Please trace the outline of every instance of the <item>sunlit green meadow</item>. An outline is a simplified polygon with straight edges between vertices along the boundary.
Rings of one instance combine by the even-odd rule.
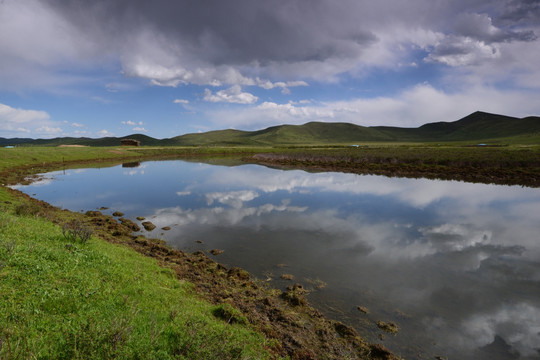
[[[0,217],[0,359],[108,359],[112,358],[147,359],[250,359],[269,358],[263,337],[242,324],[230,324],[214,316],[216,307],[198,298],[189,283],[179,282],[171,270],[159,266],[155,260],[141,255],[126,247],[112,244],[92,237],[87,243],[65,239],[60,227],[30,214],[15,216],[13,206],[3,204]],[[9,201],[9,195],[0,188],[0,200]]]

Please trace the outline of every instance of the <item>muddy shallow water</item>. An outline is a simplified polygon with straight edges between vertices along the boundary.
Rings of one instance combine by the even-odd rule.
[[[160,161],[101,169],[69,170],[46,174],[40,182],[17,188],[51,204],[75,211],[108,208],[104,213],[122,212],[135,222],[150,221],[157,226],[152,232],[140,231],[148,236],[162,238],[172,246],[187,250],[224,250],[211,256],[224,264],[242,267],[280,289],[297,281],[311,290],[308,300],[329,316],[352,325],[370,341],[383,343],[396,354],[408,359],[441,357],[451,359],[539,359],[540,351],[540,189],[415,179],[404,179],[336,173],[313,173],[277,170],[255,165],[229,167],[179,161]],[[396,335],[383,332],[375,323],[380,320],[397,324],[400,328]]]

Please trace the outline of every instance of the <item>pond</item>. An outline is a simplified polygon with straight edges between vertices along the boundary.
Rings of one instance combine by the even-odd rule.
[[[188,251],[220,249],[224,253],[209,256],[226,265],[243,267],[257,277],[281,289],[297,281],[310,289],[309,301],[330,317],[354,326],[368,341],[382,343],[396,354],[407,359],[535,359],[540,358],[540,189],[421,179],[392,178],[338,173],[310,173],[299,170],[280,170],[254,165],[222,166],[182,161],[155,161],[98,169],[68,170],[45,174],[41,181],[17,189],[51,204],[74,211],[94,210],[105,207],[104,213],[123,212],[127,218],[145,217],[158,227],[142,234],[166,240],[171,246]],[[386,333],[377,327],[377,321],[394,322],[400,327],[397,335]]]

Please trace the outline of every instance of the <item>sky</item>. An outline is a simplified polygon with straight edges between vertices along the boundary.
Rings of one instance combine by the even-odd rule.
[[[0,0],[0,137],[51,138],[64,136],[87,137],[122,136],[138,133],[158,138],[222,129],[256,130],[280,124],[302,124],[312,121],[347,122],[365,126],[379,125],[416,127],[429,122],[455,121],[477,110],[517,117],[540,115],[540,1],[533,0],[204,0]]]

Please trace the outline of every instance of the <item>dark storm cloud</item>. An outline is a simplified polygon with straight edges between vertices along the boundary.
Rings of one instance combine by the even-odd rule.
[[[537,0],[514,0],[507,3],[502,14],[498,17],[498,21],[505,23],[516,24],[538,24],[540,21],[540,2]]]
[[[122,43],[122,38],[129,37],[144,29],[160,34],[169,43],[170,49],[185,52],[194,57],[201,57],[213,65],[249,64],[255,62],[262,64],[273,62],[322,61],[332,57],[355,56],[357,45],[367,45],[375,40],[375,36],[358,24],[333,24],[335,18],[328,22],[328,15],[332,15],[332,5],[325,1],[315,0],[306,2],[302,0],[264,2],[248,0],[216,1],[205,0],[197,1],[173,1],[161,0],[149,2],[145,1],[60,1],[52,0],[48,2],[75,24],[84,25],[91,31],[99,30],[102,42],[115,37]],[[97,20],[98,24],[92,23]]]
[[[336,80],[342,74],[363,74],[374,68],[398,69],[404,64],[417,62],[410,49],[422,49],[428,53],[426,60],[456,66],[479,64],[496,59],[501,53],[498,44],[537,40],[533,29],[524,26],[538,15],[538,7],[531,1],[445,0],[434,2],[430,0],[399,1],[393,0],[368,1],[364,0],[276,0],[272,1],[242,0],[209,1],[165,0],[146,1],[140,0],[5,0],[1,9],[10,14],[0,25],[0,47],[3,51],[0,64],[9,71],[0,72],[0,81],[12,76],[29,78],[27,83],[39,83],[38,77],[47,80],[47,74],[59,75],[58,68],[75,68],[106,63],[120,64],[126,76],[148,79],[152,84],[174,86],[179,84],[220,85],[258,85],[273,88],[267,81],[308,80]],[[2,37],[1,33],[14,33],[18,36]]]
[[[435,45],[427,58],[428,61],[444,63],[451,66],[479,65],[502,57],[501,45],[506,43],[521,42],[532,42],[537,40],[537,36],[533,30],[525,29],[521,30],[517,29],[525,14],[518,15],[517,9],[525,8],[523,2],[514,2],[502,7],[504,14],[514,14],[503,21],[496,21],[489,15],[485,13],[475,13],[465,12],[456,16],[451,32]],[[493,13],[497,16],[498,10],[493,8]],[[508,11],[509,7],[515,10]]]
[[[488,43],[493,43],[519,41],[532,41],[536,40],[536,36],[533,31],[514,31],[510,29],[498,28],[493,25],[492,20],[487,14],[464,14],[459,16],[455,26],[457,35],[468,37]]]

